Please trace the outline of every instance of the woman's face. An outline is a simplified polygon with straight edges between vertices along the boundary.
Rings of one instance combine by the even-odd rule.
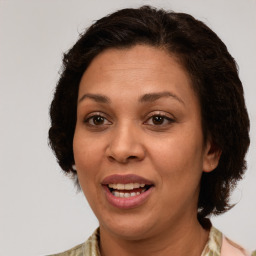
[[[188,75],[176,59],[160,49],[143,45],[138,45],[128,49],[110,49],[103,52],[94,59],[84,74],[80,82],[77,111],[77,120],[73,143],[74,157],[80,184],[85,195],[100,224],[101,229],[114,235],[128,239],[140,239],[152,236],[175,227],[180,224],[185,225],[190,221],[196,219],[200,179],[203,171],[211,171],[215,166],[210,151],[210,143],[203,144],[200,108],[198,99],[193,89]]]

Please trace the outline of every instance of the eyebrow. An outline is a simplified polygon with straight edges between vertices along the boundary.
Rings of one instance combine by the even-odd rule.
[[[164,91],[164,92],[153,93],[149,93],[144,95],[141,97],[140,96],[139,102],[143,103],[144,102],[153,102],[161,98],[166,97],[171,97],[178,101],[184,105],[185,105],[184,103],[179,97],[172,93],[168,91]]]
[[[107,104],[111,103],[111,100],[107,97],[103,95],[99,94],[85,94],[78,100],[78,104],[79,103],[85,99],[88,98],[100,103],[109,103]]]
[[[163,91],[165,92],[148,93],[143,95],[139,98],[139,102],[141,103],[148,102],[153,102],[161,98],[166,97],[171,97],[183,104],[185,105],[184,103],[179,97],[172,93],[167,91]],[[79,103],[87,98],[94,100],[95,102],[109,104],[111,103],[111,100],[107,96],[99,94],[85,94],[78,100],[78,104]]]

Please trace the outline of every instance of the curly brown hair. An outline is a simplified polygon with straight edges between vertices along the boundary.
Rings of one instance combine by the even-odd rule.
[[[218,166],[214,171],[202,174],[198,206],[198,218],[201,219],[210,214],[220,214],[230,209],[229,196],[237,181],[241,179],[246,167],[245,157],[249,144],[249,120],[244,100],[242,84],[239,78],[236,63],[219,37],[208,27],[202,22],[197,20],[190,15],[183,13],[168,12],[164,10],[159,10],[149,6],[144,6],[137,9],[122,9],[97,21],[83,33],[75,44],[63,57],[63,67],[50,109],[51,125],[49,132],[49,141],[52,148],[62,169],[68,173],[73,173],[76,177],[76,171],[71,167],[74,163],[73,148],[73,138],[76,121],[76,113],[79,84],[82,76],[94,57],[103,51],[110,48],[128,48],[138,44],[144,44],[165,49],[177,57],[190,76],[195,90],[200,101],[202,117],[202,127],[205,140],[210,137],[216,147],[222,151]]]

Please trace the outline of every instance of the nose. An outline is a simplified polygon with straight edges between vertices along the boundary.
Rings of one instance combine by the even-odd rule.
[[[125,164],[131,161],[140,161],[144,159],[145,155],[145,151],[140,134],[136,128],[126,125],[121,126],[120,124],[120,126],[113,129],[112,133],[109,139],[109,144],[106,150],[106,154],[108,158],[110,161],[114,161]]]

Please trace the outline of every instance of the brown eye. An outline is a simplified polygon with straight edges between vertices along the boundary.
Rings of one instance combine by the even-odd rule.
[[[92,121],[94,125],[100,125],[104,124],[105,118],[101,116],[94,116],[93,118],[92,116]]]
[[[153,124],[158,125],[164,124],[163,123],[165,120],[166,119],[162,116],[153,116],[152,119]]]
[[[110,125],[111,123],[108,119],[103,116],[99,115],[95,115],[91,116],[85,119],[84,121],[87,125],[92,126],[101,126]]]
[[[162,114],[157,114],[153,115],[148,119],[147,120],[145,123],[145,124],[153,126],[159,126],[164,127],[162,126],[167,126],[175,122],[174,119]]]

